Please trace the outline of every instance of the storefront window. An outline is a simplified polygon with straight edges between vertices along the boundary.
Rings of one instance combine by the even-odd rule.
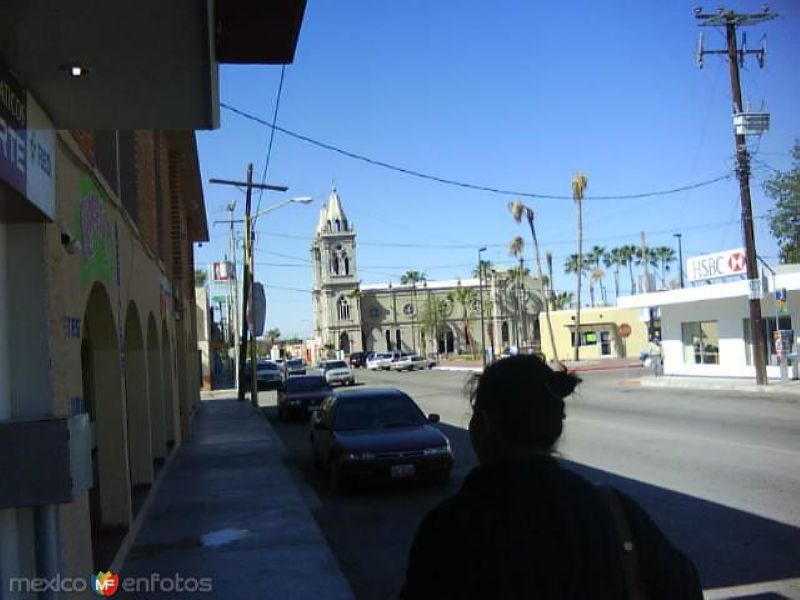
[[[682,338],[684,350],[684,362],[691,364],[719,364],[719,334],[717,321],[704,321],[700,322],[688,322],[682,323]]]
[[[580,346],[592,346],[597,344],[598,340],[598,335],[596,331],[583,331],[583,329],[580,333]],[[571,334],[571,343],[574,348],[575,342],[575,333],[574,330]]]
[[[776,317],[762,317],[764,339],[766,340],[766,354],[764,358],[766,363],[770,364],[772,356],[775,356],[775,362],[777,362],[774,333],[778,329],[793,329],[790,315],[779,316],[778,327],[776,327]],[[743,336],[745,341],[746,359],[748,365],[752,365],[752,343],[750,327],[750,320],[746,317],[743,321]]]

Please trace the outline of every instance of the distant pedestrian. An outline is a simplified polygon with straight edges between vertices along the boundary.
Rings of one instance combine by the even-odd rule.
[[[641,507],[629,497],[609,488],[600,488],[561,466],[550,454],[562,433],[565,399],[581,380],[565,371],[553,371],[536,355],[517,355],[491,364],[474,384],[470,392],[473,413],[468,430],[480,464],[467,477],[460,491],[431,511],[423,521],[411,546],[402,598],[470,599],[585,598],[703,599],[696,568],[686,556],[673,546]]]

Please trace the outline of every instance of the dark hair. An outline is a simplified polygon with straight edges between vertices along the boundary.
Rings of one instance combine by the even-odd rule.
[[[582,379],[564,369],[555,371],[536,355],[517,355],[502,359],[488,366],[481,375],[474,378],[470,386],[469,395],[473,411],[484,412],[501,438],[503,445],[512,450],[532,449],[550,451],[562,433],[565,403],[563,399],[572,393]]]

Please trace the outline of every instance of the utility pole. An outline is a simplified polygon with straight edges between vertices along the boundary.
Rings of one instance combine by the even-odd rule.
[[[746,39],[743,34],[742,49],[737,49],[736,28],[757,24],[775,18],[776,14],[770,13],[768,7],[764,7],[761,13],[751,14],[740,14],[731,10],[719,9],[714,14],[704,14],[700,8],[695,9],[695,17],[701,21],[700,26],[725,27],[727,47],[725,50],[704,51],[701,33],[697,54],[698,66],[703,67],[703,55],[708,54],[722,54],[728,57],[734,113],[734,131],[737,160],[737,174],[739,178],[743,233],[745,248],[747,276],[750,287],[749,300],[750,330],[753,347],[753,363],[755,367],[757,385],[766,385],[767,381],[765,360],[766,350],[761,310],[761,285],[759,276],[754,234],[749,178],[749,160],[746,142],[747,126],[747,116],[743,107],[739,70],[747,54],[754,54],[762,68],[766,51],[763,41],[761,49],[755,50],[746,50]],[[760,128],[756,125],[752,132],[762,133],[768,127],[768,117],[761,116]]]
[[[481,256],[482,252],[486,251],[487,247],[481,247],[478,251],[479,283],[480,309],[481,337],[482,359],[482,366],[484,370],[486,369],[487,357],[485,342],[484,308],[483,286],[484,272],[484,265]]]
[[[289,187],[253,183],[253,166],[251,162],[247,168],[246,182],[217,179],[210,179],[210,183],[215,184],[228,185],[240,188],[244,187],[246,192],[245,216],[244,223],[245,227],[243,273],[242,328],[241,345],[239,359],[239,377],[238,400],[243,401],[245,397],[245,390],[243,385],[248,339],[250,333],[250,366],[251,401],[256,407],[258,402],[257,376],[256,344],[255,336],[249,331],[247,318],[248,298],[252,295],[253,283],[253,258],[252,245],[253,237],[251,216],[252,188],[263,189],[286,192]]]
[[[229,324],[232,325],[234,349],[234,386],[238,391],[239,387],[239,378],[240,352],[239,345],[240,341],[238,317],[238,271],[236,257],[236,241],[233,216],[235,208],[235,202],[229,204],[227,208],[230,213],[230,254],[232,266],[232,274],[229,274],[229,286],[231,302],[230,305],[230,317]]]

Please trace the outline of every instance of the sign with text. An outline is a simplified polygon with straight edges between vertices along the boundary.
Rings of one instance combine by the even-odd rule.
[[[739,275],[746,275],[747,263],[745,251],[742,247],[730,250],[688,258],[686,262],[685,276],[689,282],[701,281]]]
[[[54,216],[55,178],[54,170],[55,158],[55,132],[52,124],[36,101],[22,86],[11,72],[0,62],[0,178],[28,199],[51,220]]]

